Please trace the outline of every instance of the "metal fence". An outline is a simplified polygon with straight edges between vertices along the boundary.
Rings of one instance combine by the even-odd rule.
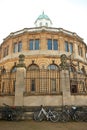
[[[59,94],[60,92],[60,84],[59,71],[55,70],[29,70],[28,72],[27,70],[26,76],[26,80],[25,78],[26,82],[26,93],[29,94],[39,94],[37,93],[42,94]]]
[[[16,75],[15,71],[14,73],[7,72],[5,73],[0,75],[0,95],[14,95],[15,91]]]
[[[73,74],[71,71],[70,76],[70,88],[71,94],[87,94],[87,79],[86,75],[82,74],[83,73],[78,73],[74,72]]]
[[[25,88],[25,94],[30,95],[35,94],[33,95],[42,94],[61,94],[62,88],[60,88],[60,71],[58,70],[47,70],[43,69],[39,70],[38,69],[36,70],[30,70],[26,71],[26,78],[24,79],[25,83],[24,90]],[[17,72],[9,73],[11,72],[7,72],[0,75],[0,95],[13,95],[15,94],[16,78],[17,80],[16,73]],[[87,77],[84,75],[80,74],[70,73],[70,90],[71,94],[87,94]]]

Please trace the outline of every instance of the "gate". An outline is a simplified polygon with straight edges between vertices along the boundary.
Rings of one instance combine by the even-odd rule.
[[[75,94],[73,93],[80,94],[87,94],[87,79],[85,75],[81,73],[70,72],[70,86],[71,94]]]
[[[60,92],[60,88],[59,71],[57,70],[47,70],[43,69],[41,70],[28,70],[26,73],[26,93],[29,94],[59,94]]]
[[[14,95],[15,94],[15,90],[16,76],[16,72],[13,73],[7,72],[0,75],[0,95]]]

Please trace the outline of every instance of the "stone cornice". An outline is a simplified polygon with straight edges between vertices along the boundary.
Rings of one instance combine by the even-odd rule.
[[[3,42],[7,40],[8,39],[21,34],[28,33],[41,32],[43,31],[48,32],[54,32],[52,33],[56,32],[55,33],[61,32],[67,35],[75,37],[75,38],[80,40],[81,41],[85,44],[82,38],[75,33],[76,32],[71,32],[62,28],[48,27],[43,26],[41,27],[27,28],[25,28],[21,30],[14,32],[10,33],[10,35],[9,35],[5,38]]]

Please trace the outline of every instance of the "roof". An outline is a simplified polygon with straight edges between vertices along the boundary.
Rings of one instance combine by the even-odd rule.
[[[52,22],[49,17],[45,14],[44,15],[44,10],[41,15],[38,15],[40,16],[36,19],[35,24],[37,21],[38,20],[45,19],[50,21],[52,24]]]

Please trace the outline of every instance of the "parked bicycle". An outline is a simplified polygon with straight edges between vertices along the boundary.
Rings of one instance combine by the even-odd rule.
[[[83,121],[87,122],[87,108],[85,109],[81,108],[80,110],[76,111],[75,115],[78,116],[78,121]]]
[[[79,121],[79,117],[76,113],[78,109],[78,107],[74,106],[73,106],[70,108],[67,107],[69,106],[65,106],[60,114],[60,121],[65,122],[72,121],[70,120]]]
[[[20,119],[21,119],[22,113],[23,115],[23,110],[13,106],[13,107],[8,105],[4,103],[3,104],[4,106],[2,110],[2,119],[12,121],[16,120],[16,121]]]
[[[55,111],[51,111],[50,108],[47,112],[45,109],[46,108],[43,108],[42,104],[41,107],[40,111],[34,112],[34,120],[37,121],[41,121],[45,119],[45,117],[48,121],[49,120],[53,122],[57,122],[59,120],[59,116],[57,112]]]

